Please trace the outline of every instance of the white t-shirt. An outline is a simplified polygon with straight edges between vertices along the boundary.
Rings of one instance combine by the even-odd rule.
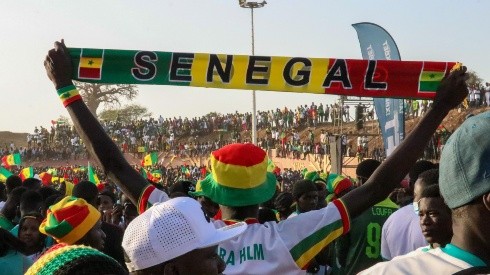
[[[404,274],[451,274],[466,269],[477,266],[486,266],[484,262],[476,256],[453,245],[449,244],[446,247],[433,249],[426,251],[420,249],[406,255],[396,257],[392,260],[388,262],[379,263],[370,268],[358,273],[363,275],[370,274],[387,274],[391,275]]]
[[[347,210],[340,199],[319,210],[311,211],[277,223],[269,222],[262,224],[257,223],[249,224],[245,232],[237,237],[218,245],[218,254],[227,265],[224,274],[306,274],[306,270],[301,270],[325,247],[331,242],[349,230],[350,222]],[[168,195],[152,186],[148,186],[143,192],[138,203],[140,214],[157,202],[162,202],[168,200]],[[217,228],[223,227],[230,222],[218,221],[214,222]]]
[[[404,255],[421,247],[428,245],[422,233],[419,223],[419,218],[415,212],[412,205],[407,205],[394,212],[385,222],[382,229],[381,248],[381,254],[384,259],[389,260],[397,256]]]

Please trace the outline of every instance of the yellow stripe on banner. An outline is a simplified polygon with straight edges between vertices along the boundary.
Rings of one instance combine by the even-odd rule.
[[[238,165],[228,164],[219,161],[211,154],[211,164],[213,168],[212,175],[213,179],[217,182],[224,186],[229,187],[241,189],[247,189],[254,188],[258,186],[266,181],[266,171],[268,158],[266,156],[261,163],[251,166],[247,167]],[[216,171],[219,171],[219,176],[217,175]]]
[[[249,56],[241,55],[233,55],[229,65],[231,69],[228,74],[230,78],[228,83],[223,80],[215,66],[211,66],[210,60],[212,59],[210,54],[196,53],[192,64],[191,73],[192,79],[190,86],[214,88],[237,89],[260,90],[273,90],[302,93],[317,93],[322,94],[326,92],[322,86],[327,74],[330,59],[326,58],[301,58],[300,60],[289,57],[282,57],[272,56],[270,61],[257,61],[253,64],[249,65]],[[259,69],[251,75],[251,78],[261,80],[266,79],[268,84],[247,84],[247,71],[250,65]],[[284,74],[287,74],[293,81],[299,81],[309,78],[305,85],[297,86],[288,84],[284,79]],[[227,55],[222,54],[217,55],[221,65],[220,69],[225,73],[226,69]],[[208,70],[212,71],[212,79],[208,83]],[[259,71],[266,68],[266,72]],[[290,69],[285,71],[287,65]],[[307,63],[311,63],[311,66],[307,66]]]
[[[340,236],[343,232],[343,228],[341,226],[339,229],[335,230],[328,235],[322,240],[316,244],[304,253],[296,260],[296,264],[301,268],[305,267],[324,247]]]
[[[103,60],[102,58],[95,58],[87,57],[83,57],[81,58],[80,59],[80,67],[89,68],[101,68]]]

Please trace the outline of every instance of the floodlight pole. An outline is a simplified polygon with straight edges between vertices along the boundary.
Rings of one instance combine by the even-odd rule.
[[[251,11],[251,37],[252,55],[255,55],[254,48],[254,9],[264,7],[266,3],[268,2],[264,1],[260,3],[256,2],[249,2],[246,0],[239,0],[239,3],[240,7],[245,8],[249,8]],[[256,145],[257,145],[257,129],[256,106],[256,90],[253,90],[252,93],[252,143]]]

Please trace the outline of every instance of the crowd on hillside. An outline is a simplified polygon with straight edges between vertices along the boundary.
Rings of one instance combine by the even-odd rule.
[[[243,131],[249,130],[251,117],[250,113],[242,114],[237,113],[224,115],[214,113],[198,118],[151,118],[125,123],[120,119],[101,123],[106,132],[125,153],[131,153],[139,157],[150,151],[168,152],[179,157],[207,157],[210,152],[227,144],[238,142],[251,142],[248,137],[242,137]],[[381,148],[375,148],[368,153],[367,146],[360,146],[359,142],[347,142],[347,138],[323,131],[320,135],[315,135],[315,131],[308,131],[301,137],[298,130],[325,126],[339,118],[346,122],[350,121],[349,106],[345,104],[342,113],[338,104],[327,105],[313,103],[309,105],[301,105],[293,110],[287,108],[258,112],[258,129],[264,129],[265,134],[258,137],[258,146],[266,150],[276,149],[276,157],[300,159],[322,159],[324,154],[330,154],[329,143],[338,138],[342,141],[342,155],[367,158],[383,159],[385,154]],[[53,121],[50,129],[41,126],[35,128],[33,132],[27,135],[27,147],[19,147],[12,143],[0,148],[0,155],[4,156],[15,151],[20,152],[23,159],[27,161],[64,160],[86,158],[87,153],[83,144],[77,134],[66,120]],[[444,144],[450,133],[446,128],[442,127],[428,144],[424,159],[437,159]],[[405,114],[407,118],[422,116],[430,106],[431,102],[426,100],[407,100]],[[460,105],[460,109],[476,108],[490,104],[485,101],[486,97],[472,96],[479,90],[470,88],[468,98]],[[374,119],[373,109],[361,107],[364,112],[362,118]],[[200,138],[211,133],[218,133],[214,140],[201,141]]]

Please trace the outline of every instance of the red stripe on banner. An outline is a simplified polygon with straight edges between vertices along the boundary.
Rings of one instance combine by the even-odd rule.
[[[79,70],[79,78],[90,79],[100,79],[101,77],[101,69],[99,68],[90,68],[80,67]]]
[[[338,209],[339,210],[342,221],[343,227],[343,235],[349,232],[350,230],[350,218],[347,210],[344,204],[340,199],[337,199],[331,202],[335,203],[334,204]]]
[[[433,99],[436,93],[418,93],[420,75],[422,71],[424,63],[429,65],[436,64],[439,66],[447,67],[446,76],[452,67],[457,63],[453,62],[436,62],[404,61],[403,63],[399,61],[381,60],[377,60],[375,68],[372,75],[367,74],[368,70],[369,60],[330,59],[329,66],[329,72],[333,74],[337,73],[333,81],[325,83],[325,94],[332,94],[350,96],[373,97],[408,98],[421,98]],[[369,83],[386,83],[386,89],[369,89]],[[347,81],[350,87],[346,86],[342,80]],[[336,70],[336,68],[345,68],[345,70],[340,69]]]

